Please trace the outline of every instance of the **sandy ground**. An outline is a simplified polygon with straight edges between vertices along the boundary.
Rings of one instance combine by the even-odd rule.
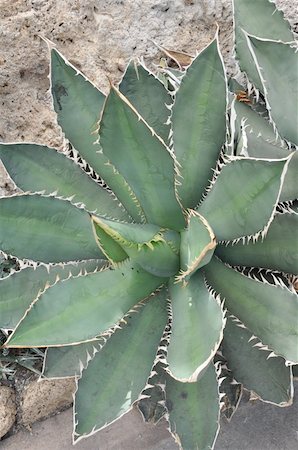
[[[71,444],[72,412],[70,408],[59,415],[33,425],[31,434],[27,431],[22,431],[0,443],[1,450],[129,450],[174,450],[178,449],[166,428],[166,422],[160,422],[154,429],[152,425],[144,424],[138,412],[134,411],[127,414],[121,419],[87,440],[80,441],[74,448]],[[230,423],[222,419],[220,434],[214,450],[298,450],[298,396],[297,394],[293,406],[286,408],[280,408],[257,401],[249,402],[246,397],[242,400],[238,410]],[[298,382],[296,382],[296,391],[298,388]]]

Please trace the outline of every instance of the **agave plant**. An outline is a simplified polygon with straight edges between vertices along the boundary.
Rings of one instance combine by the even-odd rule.
[[[297,274],[297,256],[293,242],[297,216],[292,205],[292,166],[296,156],[289,143],[289,135],[281,134],[286,141],[282,155],[238,155],[235,149],[244,135],[244,120],[235,118],[236,99],[228,128],[229,101],[226,76],[217,37],[195,57],[179,81],[179,89],[172,93],[141,63],[130,62],[118,87],[112,86],[107,98],[51,45],[51,91],[58,122],[65,136],[65,152],[35,144],[0,144],[0,156],[9,175],[24,193],[0,199],[0,249],[22,261],[21,269],[0,281],[0,329],[11,331],[4,348],[47,348],[42,377],[53,378],[76,376],[77,384],[74,406],[74,442],[89,436],[122,416],[137,403],[145,419],[155,421],[165,414],[173,437],[185,449],[212,449],[218,432],[220,407],[224,402],[230,417],[238,402],[242,384],[265,401],[284,406],[292,402],[292,365],[298,363],[297,296],[292,287],[290,274]],[[255,62],[254,44],[262,40],[248,36],[248,29],[245,38]],[[270,116],[269,126],[277,133],[279,121]]]

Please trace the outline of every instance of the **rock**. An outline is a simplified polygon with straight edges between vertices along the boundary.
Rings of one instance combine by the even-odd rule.
[[[1,31],[0,36],[3,51],[1,57],[0,94],[3,100],[0,105],[1,124],[0,129],[0,140],[7,142],[19,140],[35,141],[57,146],[61,143],[54,113],[50,109],[49,81],[47,77],[49,68],[49,55],[45,44],[40,38],[41,34],[54,42],[64,55],[102,89],[108,90],[108,75],[115,83],[121,76],[121,63],[119,71],[119,61],[128,62],[129,58],[143,55],[151,60],[161,54],[151,39],[165,46],[190,50],[203,47],[212,37],[216,28],[215,21],[230,16],[231,8],[229,7],[229,14],[223,13],[223,6],[219,1],[219,6],[209,6],[209,1],[198,2],[193,5],[186,5],[184,0],[142,1],[144,0],[89,0],[67,0],[63,2],[30,0],[25,3],[21,0],[0,0]]]
[[[28,426],[38,420],[49,416],[64,409],[72,403],[73,399],[73,393],[75,390],[75,383],[74,379],[70,378],[69,379],[45,380],[38,382],[37,380],[31,381],[26,385],[22,393],[19,407],[20,423],[25,426]]]
[[[16,412],[15,393],[13,389],[9,387],[5,386],[0,386],[0,440],[11,428],[15,422],[16,416]]]

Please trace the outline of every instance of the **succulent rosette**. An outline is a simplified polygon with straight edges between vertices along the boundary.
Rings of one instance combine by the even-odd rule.
[[[266,401],[282,406],[292,403],[292,365],[298,363],[297,318],[298,300],[292,285],[293,275],[297,274],[297,253],[294,238],[298,220],[294,201],[298,194],[293,182],[297,165],[297,129],[294,119],[297,91],[294,61],[298,59],[292,44],[273,40],[262,32],[280,33],[288,43],[292,34],[280,15],[273,20],[269,13],[274,6],[269,2],[248,2],[234,0],[236,49],[240,66],[261,93],[261,101],[230,92],[217,37],[179,75],[174,91],[166,88],[171,69],[164,69],[163,82],[139,62],[130,62],[119,85],[106,96],[69,63],[56,48],[51,47],[51,90],[55,112],[65,137],[65,152],[32,143],[0,144],[0,156],[8,174],[22,192],[0,200],[0,247],[3,253],[18,258],[22,267],[0,281],[0,328],[11,331],[5,347],[47,347],[43,378],[77,377],[74,411],[74,441],[88,436],[127,413],[136,402],[146,420],[156,420],[165,413],[176,441],[184,448],[211,449],[218,433],[220,405],[229,405],[227,416],[236,408],[243,385]],[[259,8],[260,22],[255,23],[256,14],[247,9]],[[260,27],[261,20],[268,22],[271,27]],[[286,101],[287,108],[282,107],[280,98]]]

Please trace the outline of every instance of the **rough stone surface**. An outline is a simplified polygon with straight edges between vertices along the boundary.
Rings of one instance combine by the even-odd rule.
[[[161,54],[151,40],[170,48],[175,48],[192,52],[199,50],[207,44],[213,36],[218,22],[221,31],[220,35],[224,56],[230,69],[232,70],[231,50],[232,42],[231,0],[72,0],[66,0],[62,2],[57,0],[0,0],[0,14],[1,20],[0,37],[1,43],[0,64],[1,68],[0,83],[0,114],[1,118],[0,131],[0,140],[7,142],[16,141],[34,141],[54,145],[61,144],[54,116],[50,109],[48,70],[48,52],[45,44],[39,36],[45,36],[54,42],[66,57],[80,69],[103,90],[107,90],[108,82],[107,75],[114,81],[118,81],[129,58],[144,55],[147,60],[157,62]],[[297,20],[298,0],[279,0],[289,17]]]
[[[114,82],[120,78],[126,62],[133,56],[143,55],[150,58],[159,52],[150,39],[166,45],[191,50],[204,46],[215,32],[215,20],[229,21],[230,8],[224,8],[221,3],[205,2],[193,4],[179,0],[144,1],[142,0],[114,1],[104,0],[69,0],[62,2],[55,0],[44,1],[32,0],[1,0],[1,39],[3,51],[0,61],[2,66],[0,88],[2,97],[0,139],[5,141],[32,140],[56,145],[60,144],[58,131],[54,125],[54,114],[49,112],[50,100],[48,92],[48,52],[45,44],[38,35],[42,35],[53,41],[69,60],[85,72],[87,76],[101,88],[106,89],[108,85],[107,74]]]
[[[73,400],[72,395],[75,389],[75,384],[74,379],[63,379],[59,380],[43,380],[39,382],[36,380],[30,381],[25,387],[22,393],[19,408],[20,424],[27,426],[40,419],[47,417],[56,412],[60,411],[71,404]]]
[[[9,431],[14,424],[16,417],[16,411],[15,394],[13,389],[7,386],[0,386],[0,439]]]

